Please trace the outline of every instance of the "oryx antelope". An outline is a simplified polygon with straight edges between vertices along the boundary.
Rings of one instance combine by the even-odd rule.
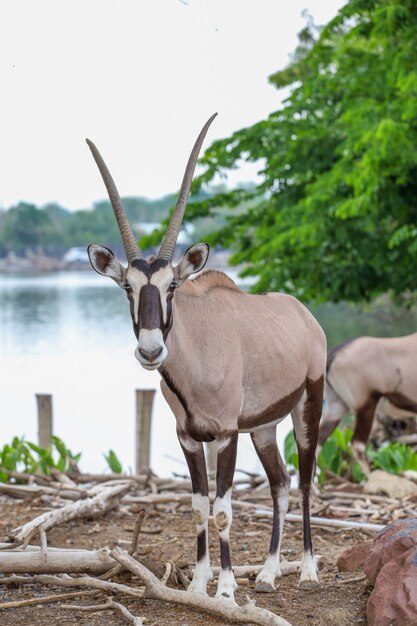
[[[355,417],[355,426],[351,444],[353,453],[367,475],[369,468],[365,452],[377,405],[382,398],[395,407],[412,415],[417,413],[417,332],[411,335],[395,338],[359,337],[342,343],[329,352],[327,363],[327,375],[325,389],[325,411],[320,424],[319,447],[323,444],[349,410]]]
[[[177,265],[173,266],[172,259],[201,145],[214,115],[202,129],[189,158],[176,206],[157,256],[146,260],[139,248],[126,216],[114,182],[96,147],[87,141],[106,185],[120,230],[128,263],[127,267],[122,266],[109,249],[91,244],[88,250],[92,266],[99,273],[110,277],[126,292],[137,342],[135,356],[143,367],[149,370],[158,369],[162,377],[161,386],[163,394],[176,417],[178,438],[187,462],[192,482],[192,508],[197,528],[197,562],[190,590],[205,594],[207,582],[212,578],[208,549],[209,496],[203,442],[215,441],[217,446],[217,484],[213,515],[220,541],[221,567],[216,596],[234,599],[235,581],[231,566],[229,532],[232,521],[231,494],[239,432],[249,432],[270,483],[274,512],[269,555],[257,580],[257,591],[274,591],[276,578],[280,576],[279,554],[283,524],[288,505],[289,478],[277,448],[275,425],[291,412],[299,451],[300,481],[300,496],[304,519],[304,547],[299,587],[310,588],[318,584],[310,531],[309,499],[322,404],[326,356],[326,341],[322,329],[307,309],[296,298],[283,294],[249,295],[239,290],[231,279],[221,272],[207,271],[194,280],[186,280],[205,266],[209,251],[208,245],[203,243],[191,246]]]

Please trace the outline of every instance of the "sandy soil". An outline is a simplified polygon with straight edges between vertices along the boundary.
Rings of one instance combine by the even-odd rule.
[[[254,590],[254,582],[241,586],[237,593],[238,604],[244,603],[247,595],[256,600],[257,605],[268,609],[282,616],[294,626],[348,626],[359,624],[366,626],[365,604],[371,590],[365,581],[343,584],[339,581],[351,578],[352,574],[339,574],[335,564],[338,555],[346,548],[369,537],[355,531],[332,531],[312,528],[315,552],[324,556],[326,561],[320,573],[321,587],[318,591],[305,592],[298,590],[298,575],[282,577],[274,594],[257,594]],[[194,560],[194,527],[190,510],[186,505],[157,512],[153,506],[145,517],[144,529],[161,529],[158,534],[141,533],[141,549],[163,562],[180,555],[180,563],[188,564]],[[130,542],[136,515],[123,510],[110,513],[99,520],[72,522],[53,529],[48,534],[49,546],[98,548],[105,545],[111,547],[117,544],[127,548]],[[86,612],[66,610],[57,603],[0,610],[0,626],[49,626],[61,624],[83,626],[121,626],[127,624],[125,618],[112,611]],[[269,541],[270,523],[252,519],[248,513],[236,512],[231,534],[232,557],[234,565],[257,564],[264,561]],[[207,614],[155,601],[134,601],[115,597],[126,605],[134,615],[146,618],[146,624],[156,624],[162,626],[192,626],[196,625],[219,626],[228,622]],[[10,530],[40,513],[44,509],[9,499],[0,503],[0,536],[5,538]],[[1,588],[2,602],[64,592],[64,589],[33,585]],[[286,523],[282,547],[288,560],[300,558],[302,547],[301,531],[299,525]],[[214,524],[210,525],[210,544],[213,563],[219,563],[219,553]],[[95,598],[72,600],[77,604],[95,604],[104,601],[104,596],[99,594]],[[215,585],[211,584],[209,594],[215,594]]]

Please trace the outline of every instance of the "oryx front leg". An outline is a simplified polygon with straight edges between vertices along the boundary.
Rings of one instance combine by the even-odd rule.
[[[319,580],[317,574],[317,569],[313,553],[310,520],[310,495],[315,463],[315,455],[318,438],[320,417],[322,409],[323,387],[323,377],[315,382],[308,380],[306,390],[301,399],[291,414],[297,443],[299,462],[299,482],[300,504],[303,515],[303,554],[300,574],[299,587],[306,590],[315,588],[319,586]]]
[[[279,453],[276,438],[276,425],[269,428],[251,433],[251,437],[257,452],[269,481],[273,505],[273,520],[269,554],[262,570],[256,578],[256,592],[275,592],[275,579],[281,577],[280,560],[280,550],[284,521],[288,507],[290,479]]]
[[[213,577],[212,571],[210,565],[210,560],[208,546],[208,522],[210,503],[209,505],[208,484],[203,445],[186,436],[178,435],[180,443],[184,453],[190,473],[192,484],[192,508],[197,530],[197,554],[196,565],[192,581],[188,587],[188,591],[205,595],[207,584]]]
[[[231,499],[233,478],[235,469],[237,449],[238,433],[236,432],[218,441],[218,448],[216,484],[216,496],[213,508],[213,514],[214,522],[219,534],[220,546],[221,569],[219,576],[216,597],[229,599],[234,601],[234,592],[237,587],[231,565],[230,549],[229,542],[229,534],[232,521],[232,510]]]

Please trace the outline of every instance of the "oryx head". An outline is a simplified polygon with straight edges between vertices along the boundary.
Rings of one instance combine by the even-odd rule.
[[[207,122],[201,131],[190,155],[175,208],[158,253],[156,257],[146,260],[139,247],[128,220],[115,184],[108,169],[95,145],[87,139],[89,146],[106,186],[120,231],[128,263],[126,268],[117,260],[112,251],[105,247],[93,244],[88,247],[88,253],[93,269],[105,276],[112,278],[119,286],[125,290],[129,301],[134,330],[138,343],[134,354],[143,367],[150,370],[160,367],[168,353],[165,342],[172,325],[172,302],[176,288],[192,274],[202,269],[207,261],[210,247],[204,243],[196,244],[187,250],[179,264],[174,267],[172,261],[175,247],[182,221],[198,156],[206,133],[216,114],[214,114]]]

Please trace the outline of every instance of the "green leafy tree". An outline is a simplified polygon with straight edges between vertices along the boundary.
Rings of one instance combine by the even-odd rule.
[[[290,92],[281,108],[266,119],[212,144],[200,161],[207,169],[194,183],[194,191],[238,166],[243,161],[259,163],[262,181],[253,187],[240,187],[191,204],[186,215],[191,220],[221,212],[225,223],[210,235],[209,242],[232,248],[232,264],[247,264],[242,274],[258,276],[255,291],[284,290],[310,301],[365,301],[387,291],[397,297],[417,290],[417,48],[417,3],[413,0],[350,0],[330,23],[319,30],[310,21],[299,37],[299,45],[288,66],[269,78],[278,89],[286,88]]]

